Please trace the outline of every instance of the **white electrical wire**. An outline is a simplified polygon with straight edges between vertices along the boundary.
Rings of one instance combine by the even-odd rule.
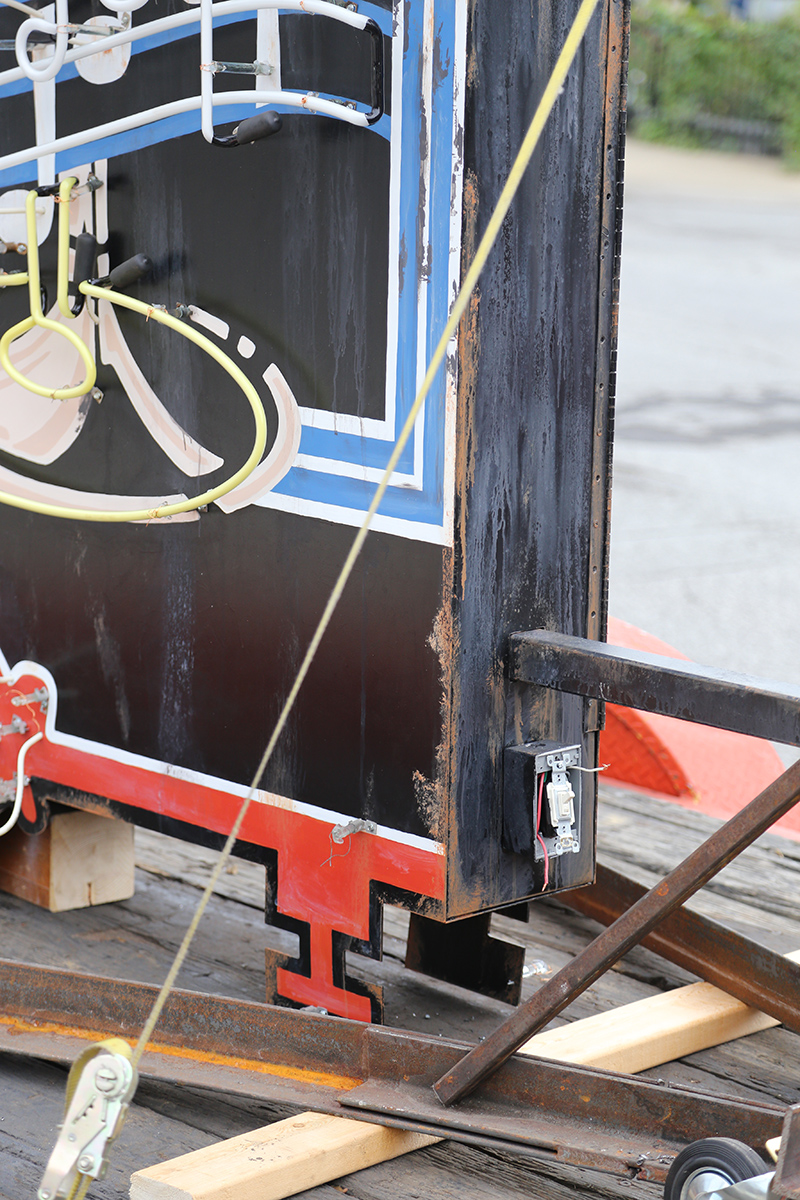
[[[213,17],[221,17],[266,9],[278,9],[283,12],[294,12],[326,16],[357,30],[364,30],[370,18],[335,5],[328,0],[218,0],[212,7]],[[102,38],[102,52],[139,40],[152,37],[171,30],[200,22],[200,12],[196,7],[185,11],[152,21]],[[70,48],[65,55],[64,63],[68,64],[98,53],[98,46],[95,41]],[[20,66],[0,72],[0,86],[24,79],[26,74]]]
[[[20,814],[25,784],[24,767],[25,757],[29,748],[42,739],[45,734],[38,732],[21,745],[18,753],[16,771],[16,789],[14,805],[8,819],[0,828],[0,837],[9,832],[16,824]]]
[[[211,67],[213,56],[213,9],[212,0],[201,0],[200,9],[201,22],[200,27],[200,61],[201,83],[201,129],[204,139],[209,143],[213,143],[214,133],[213,106],[213,86],[214,78]]]

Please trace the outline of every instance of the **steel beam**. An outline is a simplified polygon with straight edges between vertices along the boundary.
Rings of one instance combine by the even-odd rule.
[[[681,907],[662,921],[642,942],[643,946],[695,974],[745,1003],[771,1016],[795,1032],[800,1033],[800,965],[735,932],[724,925]],[[607,926],[616,920],[645,895],[647,888],[598,863],[595,883],[586,888],[577,889],[558,895],[559,902]]]
[[[542,630],[512,634],[509,640],[509,674],[512,679],[646,711],[791,744],[800,744],[800,689],[739,674],[724,672],[675,658],[661,656]]]
[[[770,1195],[783,1200],[800,1200],[800,1106],[794,1105],[787,1110],[782,1131],[780,1147],[775,1174],[770,1187]]]
[[[461,1058],[468,1047],[462,1043],[320,1015],[177,990],[170,996],[154,1038],[140,1064],[141,1074],[371,1121],[379,1111],[382,1122],[486,1147],[500,1148],[646,1179],[663,1180],[674,1155],[693,1139],[704,1135],[735,1136],[756,1148],[780,1132],[784,1107],[729,1099],[590,1068],[516,1055],[478,1096],[454,1112],[441,1106],[430,1089],[435,1079]],[[154,987],[0,960],[0,1051],[71,1062],[88,1044],[112,1034],[134,1040],[158,990]]]
[[[651,931],[800,800],[800,764],[799,760],[700,846],[553,977],[528,1001],[522,1005],[489,1036],[435,1083],[434,1090],[442,1104],[454,1104],[484,1081],[526,1040],[542,1028]]]
[[[659,1144],[663,1137],[668,1145],[687,1144],[711,1130],[731,1130],[734,1113],[718,1095],[710,1108],[710,1096],[598,1069],[514,1056],[473,1095],[455,1109],[442,1107],[431,1088],[443,1061],[453,1061],[453,1047],[440,1040],[400,1044],[391,1030],[372,1027],[368,1040],[367,1079],[361,1086],[340,1096],[342,1108],[367,1113],[373,1120],[402,1119],[422,1120],[445,1136],[457,1139],[489,1130],[519,1147],[541,1138],[540,1149],[554,1150],[561,1160],[616,1173],[625,1161],[643,1178],[664,1179],[672,1151]],[[728,1135],[748,1143],[758,1120],[754,1112],[746,1113],[746,1125]],[[632,1158],[638,1144],[645,1159]]]

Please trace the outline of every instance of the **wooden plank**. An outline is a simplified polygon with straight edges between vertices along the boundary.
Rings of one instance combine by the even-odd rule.
[[[163,1164],[135,1173],[131,1179],[130,1200],[268,1200],[278,1200],[360,1169],[383,1162],[440,1140],[436,1137],[323,1114],[302,1113],[263,1128],[193,1152]]]
[[[660,799],[618,789],[603,788],[598,814],[597,858],[648,887],[663,876],[723,824],[721,820]],[[774,833],[766,833],[732,862],[691,899],[687,907],[719,920],[755,938],[778,935],[796,937],[797,925],[796,899],[800,872],[800,845]],[[787,940],[781,949],[790,949],[796,943]]]
[[[776,1020],[742,1003],[708,983],[697,983],[660,994],[538,1034],[522,1046],[518,1052],[632,1074],[779,1024]],[[800,963],[800,950],[787,956]]]
[[[435,1142],[437,1138],[338,1117],[306,1113],[138,1172],[131,1177],[130,1200],[277,1200]],[[520,1053],[634,1073],[778,1024],[774,1019],[745,1005],[705,982],[656,995],[534,1036],[520,1048]],[[800,962],[800,950],[789,956]]]
[[[0,889],[53,912],[60,912],[127,899],[134,895],[134,828],[125,822],[86,812],[75,811],[54,814],[44,832],[31,836],[16,828],[0,840]]]

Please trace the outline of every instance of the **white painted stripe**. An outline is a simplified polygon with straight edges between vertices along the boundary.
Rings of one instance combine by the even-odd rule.
[[[256,58],[260,62],[267,63],[272,70],[269,76],[259,75],[255,77],[255,89],[264,91],[271,87],[281,89],[281,61],[278,11],[274,9],[262,9],[257,12]]]
[[[222,340],[226,340],[228,338],[230,331],[229,325],[221,319],[194,305],[189,305],[189,314],[192,321],[210,331]]]
[[[344,433],[391,442],[394,442],[394,427],[386,421],[304,407],[299,408],[303,425],[308,427],[329,430],[338,433]]]
[[[259,506],[271,508],[356,527],[360,527],[364,519],[364,511],[317,501],[311,501],[281,494],[273,491],[257,501]],[[449,545],[452,539],[441,525],[415,521],[378,514],[372,520],[370,529],[436,545]]]
[[[448,292],[450,305],[454,301],[460,288],[461,274],[464,163],[463,159],[465,94],[466,88],[466,55],[468,0],[455,0],[455,23],[453,57],[454,94],[452,176]],[[455,467],[457,420],[458,368],[458,331],[449,344],[446,362],[446,405],[445,410],[443,483],[444,515],[443,524],[448,545],[452,545],[454,534]]]
[[[378,483],[383,479],[384,469],[368,467],[359,464],[300,454],[295,460],[295,466],[323,473]],[[415,470],[414,474],[394,472],[391,477],[389,486],[402,487],[421,490],[421,478]]]
[[[385,386],[385,421],[391,440],[395,435],[399,329],[400,264],[400,218],[403,116],[403,64],[405,5],[404,0],[396,0],[393,14],[392,53],[392,111],[390,155],[388,255],[386,381]]]
[[[51,672],[39,664],[29,660],[20,661],[9,671],[6,661],[0,651],[0,668],[3,672],[3,683],[13,686],[20,677],[31,674],[47,686],[49,701],[45,722],[46,739],[54,745],[62,745],[94,757],[121,763],[157,775],[171,777],[233,797],[245,798],[249,791],[249,787],[199,772],[64,733],[56,729],[58,690]],[[269,792],[259,790],[254,797],[254,802],[291,811],[326,824],[346,824],[352,819],[351,815],[324,809]],[[445,853],[444,845],[431,839],[379,825],[377,836],[439,856]]]

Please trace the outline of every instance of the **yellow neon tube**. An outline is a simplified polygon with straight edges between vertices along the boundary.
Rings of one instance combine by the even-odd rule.
[[[27,276],[31,315],[7,330],[0,340],[0,365],[15,382],[40,396],[62,400],[80,397],[92,389],[96,379],[96,363],[88,347],[74,331],[44,316],[41,303],[39,260],[35,205],[38,198],[36,190],[31,190],[26,197],[26,215],[28,246],[28,269]],[[53,389],[30,381],[14,367],[9,356],[9,349],[12,342],[37,325],[66,338],[78,352],[83,361],[86,372],[84,380],[75,386]],[[69,197],[73,184],[73,178],[62,182],[60,193],[68,197],[61,205],[64,212],[59,211],[59,259],[62,251],[62,227],[66,225],[66,251],[68,257],[69,243]],[[64,275],[64,295],[67,289],[67,272],[62,272],[59,260],[59,291],[61,287],[61,276]]]
[[[267,423],[261,398],[249,379],[231,359],[205,336],[164,311],[115,291],[84,282],[78,286],[85,295],[124,307],[167,326],[193,342],[223,367],[239,386],[250,403],[255,423],[255,439],[251,452],[244,464],[223,483],[193,498],[148,509],[124,510],[90,510],[29,500],[0,491],[0,503],[49,516],[104,522],[119,522],[153,520],[196,510],[211,503],[233,489],[246,479],[259,463],[265,449],[267,436]]]
[[[71,193],[73,188],[78,182],[77,177],[68,177],[61,181],[58,198],[57,284],[57,301],[59,310],[64,317],[74,320],[74,315],[70,310],[68,294],[69,276],[69,224]]]
[[[0,286],[28,283],[31,316],[9,329],[0,340],[0,364],[17,383],[41,396],[68,399],[85,394],[95,383],[96,363],[88,347],[73,331],[45,317],[42,311],[35,206],[37,192],[32,190],[25,199],[28,240],[28,273],[11,276],[0,276]],[[78,286],[83,295],[124,307],[167,326],[192,341],[223,367],[243,391],[251,406],[255,424],[254,444],[245,463],[223,483],[193,498],[148,509],[122,510],[91,510],[30,500],[0,491],[0,503],[49,516],[105,522],[123,522],[160,519],[204,507],[231,491],[249,476],[261,460],[266,445],[267,423],[260,396],[250,381],[233,360],[202,334],[164,311],[110,289],[83,282]],[[8,347],[15,338],[37,325],[55,331],[75,345],[87,367],[86,380],[76,387],[52,390],[33,383],[14,368],[8,357]],[[59,192],[58,260],[58,305],[62,314],[72,319],[68,295],[69,265],[69,207],[72,189],[77,180],[70,177],[62,181]]]

